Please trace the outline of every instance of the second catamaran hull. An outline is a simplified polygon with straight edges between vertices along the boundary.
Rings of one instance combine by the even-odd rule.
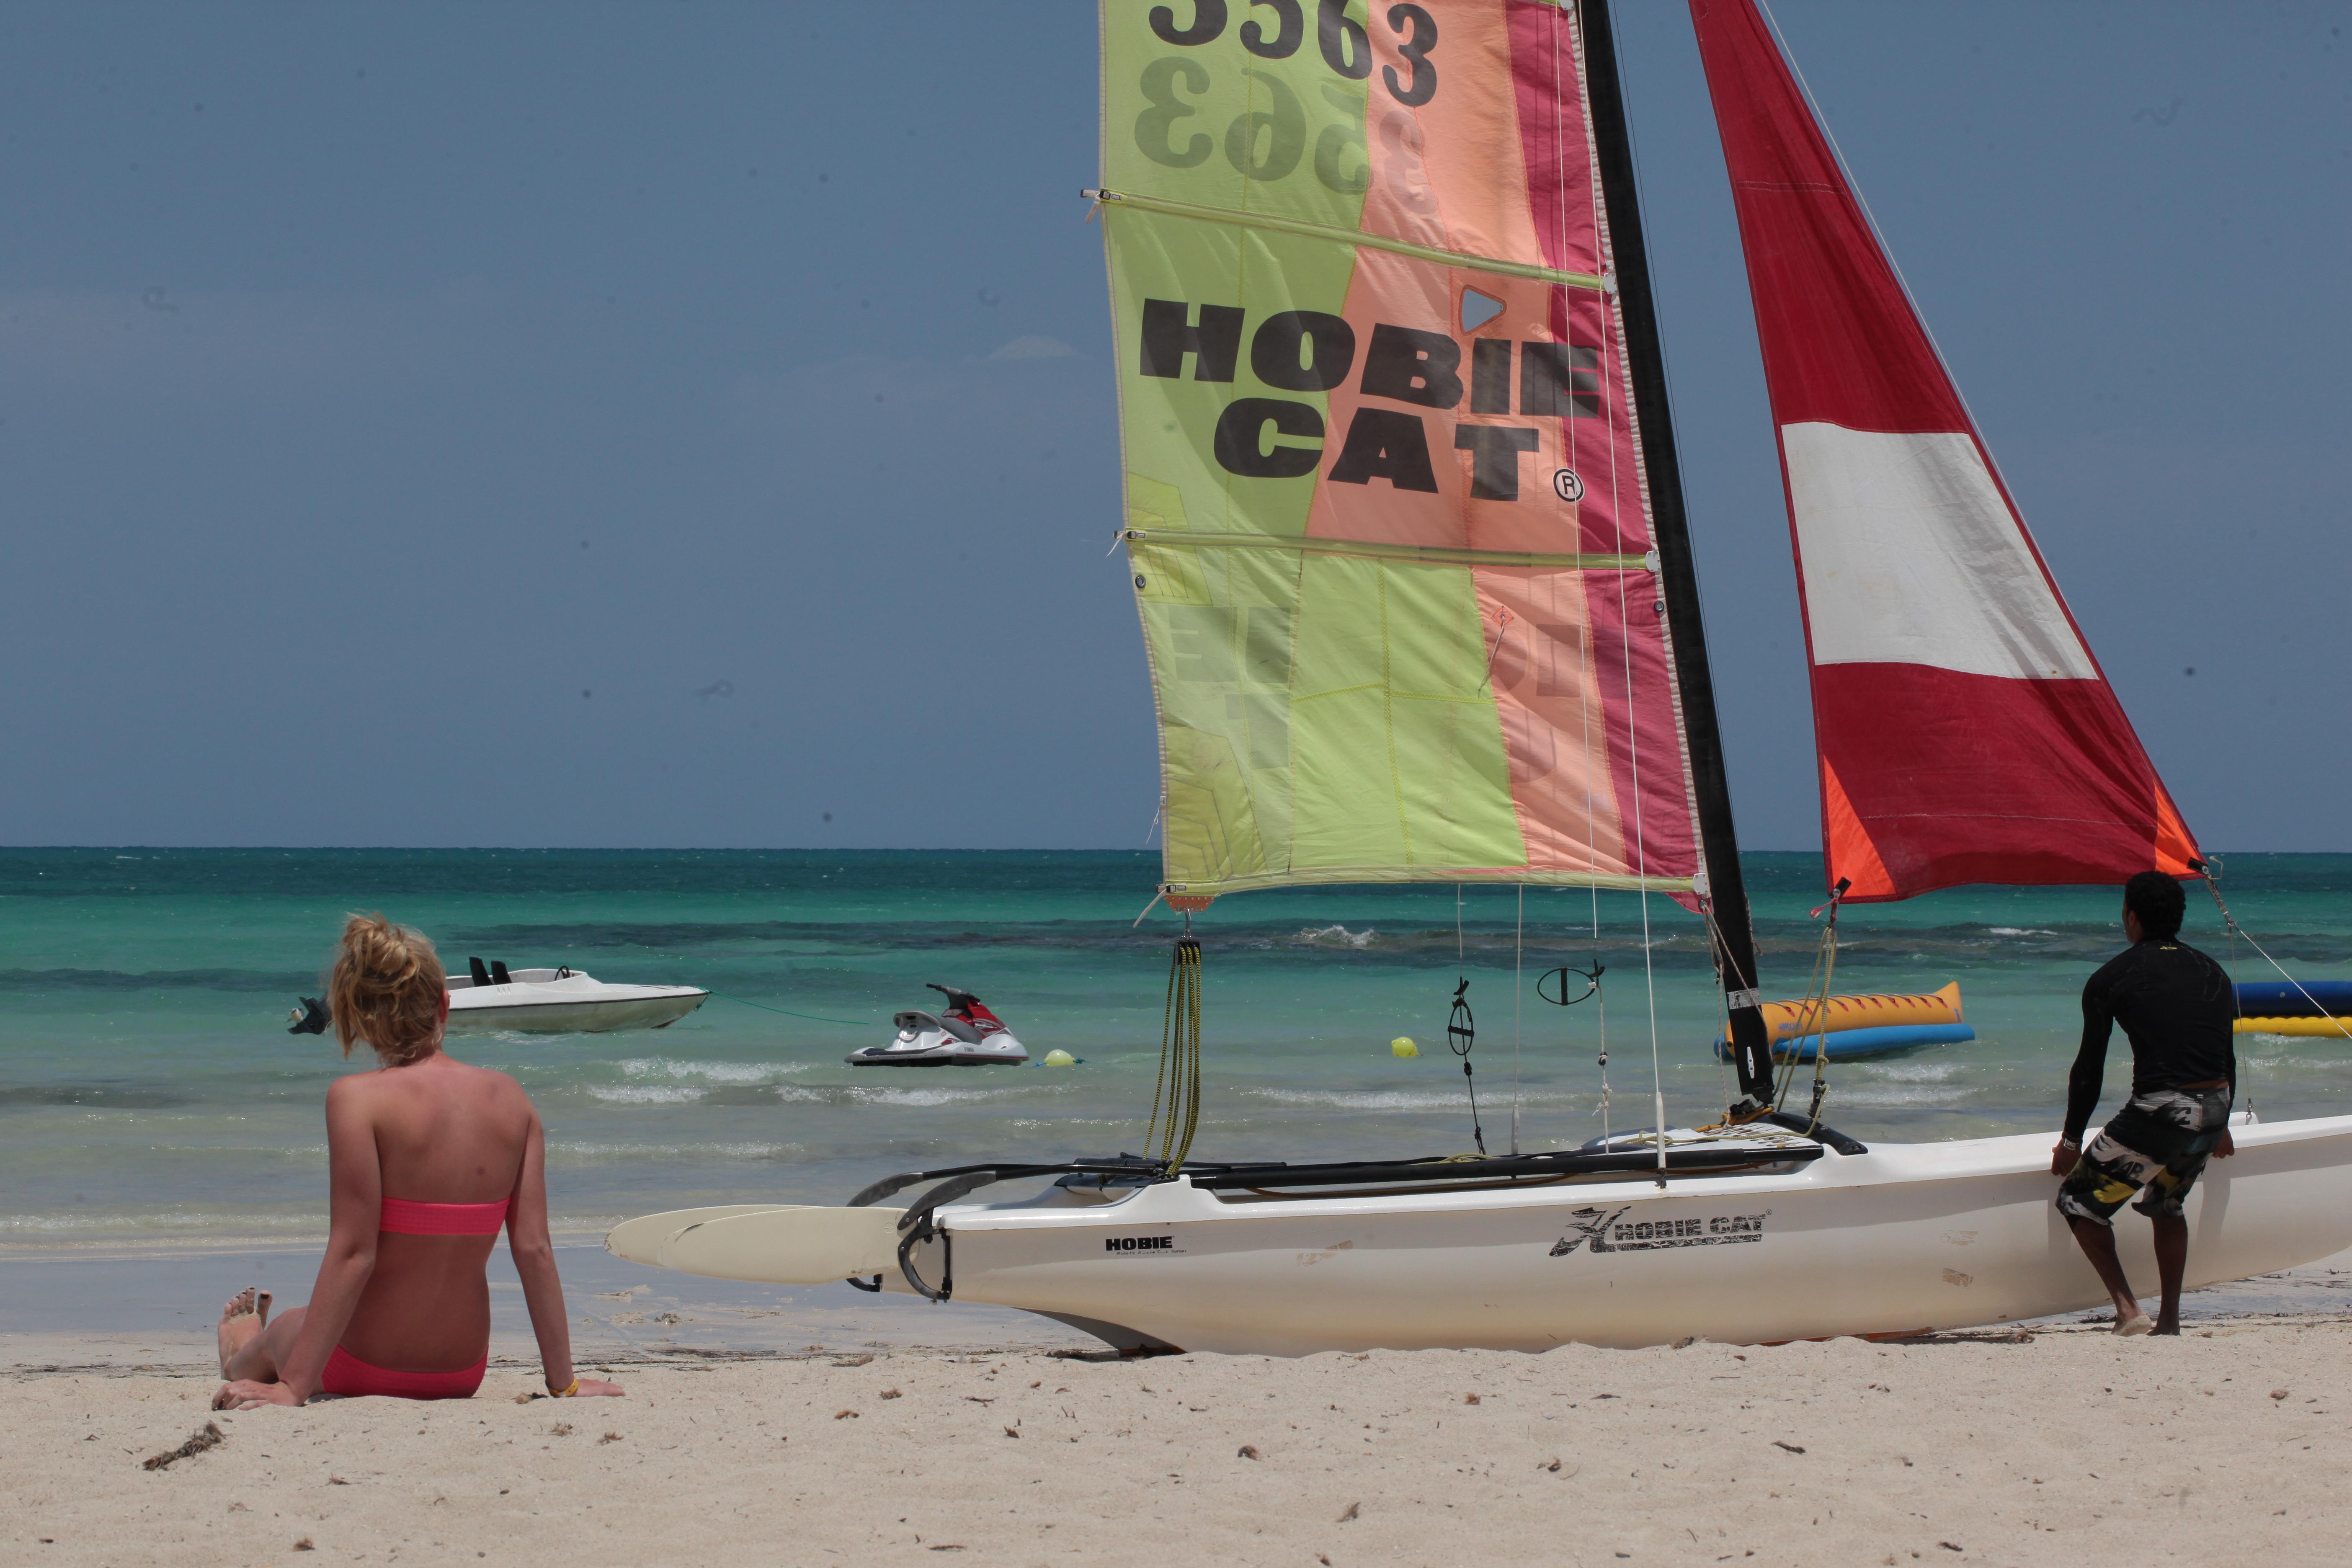
[[[1664,1190],[1646,1181],[1490,1191],[1231,1202],[1179,1180],[1101,1206],[972,1205],[941,1210],[952,1258],[935,1241],[915,1248],[914,1261],[929,1280],[951,1266],[955,1299],[1021,1308],[1192,1351],[1289,1355],[1381,1348],[1487,1348],[1539,1351],[1568,1342],[1633,1348],[1693,1338],[1743,1342],[1950,1329],[2021,1320],[2104,1304],[2104,1293],[2053,1205],[2049,1134],[1832,1153],[1788,1175],[1678,1178]],[[2189,1204],[2190,1286],[2275,1271],[2352,1247],[2352,1117],[2242,1128],[2235,1158],[2213,1162]],[[2157,1282],[2147,1223],[2126,1211],[2116,1229],[2136,1288],[2152,1294]]]

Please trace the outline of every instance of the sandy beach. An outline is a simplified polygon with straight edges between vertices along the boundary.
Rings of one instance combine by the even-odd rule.
[[[561,1403],[531,1397],[533,1367],[503,1361],[474,1400],[431,1405],[337,1399],[298,1410],[210,1413],[214,1377],[65,1336],[12,1336],[6,1424],[0,1432],[0,1552],[11,1563],[101,1564],[217,1563],[798,1563],[841,1560],[1046,1563],[1149,1559],[1241,1563],[1667,1563],[2155,1562],[2229,1556],[2294,1563],[2336,1560],[2352,1511],[2339,1481],[2352,1451],[2352,1320],[2310,1317],[2221,1320],[2172,1342],[2120,1342],[2091,1326],[1743,1348],[1332,1354],[1294,1361],[1191,1355],[1129,1361],[1037,1345],[790,1353],[629,1355],[607,1363],[627,1398]],[[203,1432],[212,1421],[222,1441],[159,1468],[144,1462]]]

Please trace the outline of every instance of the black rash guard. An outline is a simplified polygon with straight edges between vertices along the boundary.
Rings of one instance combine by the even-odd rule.
[[[2082,998],[2084,1025],[2080,1050],[2071,1071],[2064,1137],[2078,1145],[2099,1098],[2112,1026],[2120,1021],[2133,1049],[2133,1096],[2194,1083],[2227,1081],[2234,1102],[2236,1073],[2232,1032],[2236,1005],[2231,981],[2220,963],[2173,937],[2145,939],[2099,969],[2085,984]]]

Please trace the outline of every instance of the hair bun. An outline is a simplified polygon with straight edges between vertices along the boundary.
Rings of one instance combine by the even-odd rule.
[[[420,1059],[437,1047],[442,1032],[442,1005],[446,987],[445,973],[431,942],[419,931],[395,924],[382,914],[349,914],[330,984],[330,1005],[345,1054],[361,1039],[369,1044],[388,1067]]]

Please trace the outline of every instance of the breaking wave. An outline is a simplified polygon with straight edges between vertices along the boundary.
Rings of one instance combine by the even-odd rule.
[[[1344,924],[1335,923],[1328,926],[1300,929],[1295,935],[1293,941],[1317,945],[1341,946],[1360,950],[1368,947],[1377,937],[1377,928],[1368,928],[1360,932],[1351,931]]]
[[[590,1086],[587,1092],[594,1098],[609,1103],[631,1105],[682,1104],[698,1102],[703,1099],[705,1091],[700,1088],[661,1085],[635,1085],[632,1086]]]
[[[747,1063],[682,1060],[662,1058],[624,1059],[614,1064],[625,1077],[635,1079],[698,1080],[710,1083],[753,1084],[769,1082],[779,1077],[807,1071],[814,1063]]]
[[[1439,1092],[1396,1090],[1351,1092],[1254,1087],[1242,1089],[1241,1093],[1286,1104],[1321,1106],[1351,1110],[1409,1111],[1464,1108],[1467,1103],[1463,1091]],[[1573,1102],[1586,1097],[1568,1091],[1523,1092],[1518,1098],[1521,1105]],[[1507,1107],[1511,1099],[1507,1087],[1498,1095],[1492,1089],[1482,1090],[1480,1100],[1482,1110],[1491,1104]]]

